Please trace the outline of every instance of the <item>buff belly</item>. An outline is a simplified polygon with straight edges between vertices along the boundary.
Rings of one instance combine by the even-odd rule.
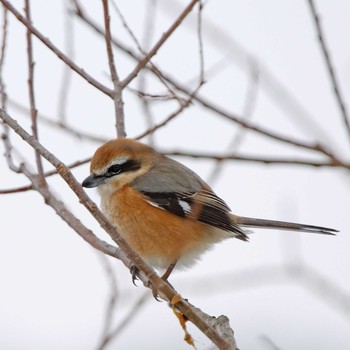
[[[215,243],[219,242],[226,238],[232,237],[228,232],[215,228],[195,220],[186,219],[175,215],[167,211],[153,206],[146,201],[143,196],[126,185],[125,187],[111,195],[114,197],[102,203],[102,209],[108,218],[118,229],[123,237],[134,250],[149,264],[157,268],[165,269],[171,264],[178,261],[177,267],[183,267],[190,266],[207,250]],[[109,207],[107,203],[117,203],[113,208]]]

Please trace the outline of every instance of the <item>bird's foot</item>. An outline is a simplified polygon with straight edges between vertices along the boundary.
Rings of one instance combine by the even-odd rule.
[[[140,270],[139,269],[136,265],[132,265],[130,269],[130,272],[132,276],[132,283],[136,286],[137,286],[135,282],[135,281],[139,279],[139,274]]]

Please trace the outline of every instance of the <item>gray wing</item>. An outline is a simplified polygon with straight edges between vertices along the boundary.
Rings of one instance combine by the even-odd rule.
[[[156,163],[149,172],[137,178],[133,181],[132,186],[136,189],[143,192],[153,192],[156,188],[158,192],[171,192],[184,193],[188,192],[193,193],[199,191],[204,188],[209,186],[194,172],[182,164],[174,160],[164,156],[161,161]]]
[[[238,225],[234,223],[230,217],[230,209],[226,203],[214,193],[208,185],[195,173],[180,163],[166,157],[164,157],[161,162],[157,163],[148,173],[141,176],[133,181],[131,186],[144,195],[147,201],[152,205],[175,215],[199,221],[212,226],[232,233],[236,237],[243,240],[247,240],[247,236],[244,232]]]

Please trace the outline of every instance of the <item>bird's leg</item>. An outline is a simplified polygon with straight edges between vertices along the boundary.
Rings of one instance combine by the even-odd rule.
[[[176,265],[177,261],[177,259],[175,262],[171,263],[165,272],[162,276],[161,279],[164,281],[170,283],[167,281],[171,273]]]
[[[173,288],[173,287],[168,281],[168,279],[175,266],[176,266],[177,260],[172,263],[171,263],[165,272],[161,277],[162,280],[167,283]],[[151,285],[152,293],[154,297],[157,301],[160,301],[157,292],[157,290],[152,286]]]

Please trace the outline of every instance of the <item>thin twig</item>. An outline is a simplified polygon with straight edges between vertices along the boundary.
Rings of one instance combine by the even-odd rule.
[[[146,136],[151,135],[157,130],[165,126],[172,120],[178,116],[189,104],[190,103],[183,103],[179,108],[168,116],[164,121],[157,124],[143,132],[135,137],[134,138],[135,140],[139,140],[145,137]]]
[[[1,190],[0,188],[0,195],[7,194],[12,194],[25,192],[33,189],[32,185],[26,185],[28,186],[24,186],[10,189],[5,189]]]
[[[322,145],[318,143],[311,143],[303,141],[284,135],[279,134],[279,133],[257,125],[251,122],[245,120],[241,117],[227,111],[223,108],[219,106],[205,98],[197,95],[194,99],[209,110],[222,117],[242,126],[243,127],[277,141],[294,146],[308,150],[317,152],[326,155],[330,158],[335,162],[342,164],[341,160],[340,160],[332,153],[328,150]]]
[[[103,350],[104,349],[130,324],[142,309],[143,306],[145,305],[146,301],[150,300],[148,292],[141,295],[141,296],[135,303],[128,312],[119,323],[117,327],[104,336],[101,342],[98,346],[97,349],[99,350]]]
[[[67,110],[69,93],[71,85],[72,77],[72,70],[68,65],[64,65],[63,70],[61,85],[58,95],[58,113],[60,124],[65,125],[67,121]],[[64,30],[64,35],[65,51],[70,59],[74,60],[75,55],[74,52],[74,44],[75,32],[73,22],[73,18],[71,15],[69,5],[70,7],[70,0],[65,0]]]
[[[32,140],[35,143],[39,143],[37,139],[27,133],[1,109],[0,112],[0,116],[2,121],[6,127],[5,133],[3,134],[2,138],[5,148],[5,156],[8,161],[9,168],[14,171],[25,175],[32,183],[31,187],[39,192],[45,200],[45,203],[53,208],[58,216],[59,216],[86,241],[93,247],[104,253],[122,260],[124,254],[117,248],[96,237],[91,230],[87,229],[66,207],[63,202],[57,199],[54,194],[50,191],[48,186],[43,186],[38,176],[30,172],[24,160],[18,167],[13,164],[12,159],[12,146],[7,134],[9,127],[5,119],[9,118],[8,120],[15,123],[15,128],[11,127],[16,133],[24,131],[27,138]]]
[[[166,101],[173,100],[176,98],[172,95],[167,94],[163,93],[161,94],[151,93],[145,92],[144,90],[136,89],[129,87],[127,87],[128,90],[133,93],[139,97],[143,99],[146,99],[153,102],[162,101]],[[185,100],[181,99],[181,103],[182,102]]]
[[[29,98],[31,117],[31,125],[33,136],[37,139],[39,139],[38,135],[37,116],[38,112],[36,106],[34,84],[34,67],[33,52],[31,34],[32,36],[31,32],[28,28],[26,32],[27,46],[27,51],[28,73],[28,84]],[[41,156],[36,150],[35,152],[35,156],[37,168],[38,172],[39,180],[42,186],[45,186],[46,184]],[[30,0],[25,0],[25,6],[24,8],[26,16],[27,21],[31,24],[30,4]]]
[[[127,22],[116,3],[113,0],[112,3],[113,7],[117,13],[124,27],[137,47],[140,53],[144,56],[148,55],[146,51],[149,45],[147,43],[142,47],[135,35],[131,29]],[[172,86],[163,79],[161,74],[158,69],[153,63],[150,58],[148,64],[152,66],[154,74],[165,87],[169,92],[172,97],[177,100],[181,103],[181,99],[177,95]],[[144,26],[148,28],[144,30],[144,37],[147,38],[147,41],[151,39],[150,30],[152,30],[153,25],[155,22],[155,18],[150,18],[150,22],[152,23],[148,23]],[[152,6],[148,7],[151,11]],[[114,41],[112,37],[112,41],[114,45]],[[131,89],[129,86],[126,88]]]
[[[125,131],[124,110],[124,103],[122,97],[123,86],[120,82],[118,74],[116,69],[111,41],[110,22],[110,17],[108,4],[108,0],[102,0],[103,6],[104,17],[105,29],[105,39],[107,51],[108,61],[110,70],[111,78],[114,88],[113,94],[113,98],[115,110],[117,138],[124,138],[126,135]]]
[[[109,244],[95,236],[93,232],[83,225],[79,219],[75,217],[70,210],[68,210],[64,203],[57,198],[47,187],[40,186],[38,179],[36,175],[30,173],[26,168],[25,164],[21,164],[21,172],[28,177],[28,178],[32,183],[33,188],[41,194],[45,200],[45,203],[54,209],[57,215],[64,221],[88,243],[93,247],[102,252],[118,259],[124,259],[123,253],[116,247]]]
[[[107,142],[108,139],[87,133],[80,130],[66,123],[62,124],[61,122],[53,120],[53,118],[49,116],[43,114],[39,112],[37,116],[41,124],[45,124],[56,129],[59,129],[71,136],[78,138],[80,140],[84,140],[89,141],[100,144]],[[29,112],[29,109],[19,102],[9,98],[8,101],[8,105],[22,112],[24,112],[24,116],[27,116]]]
[[[143,28],[142,46],[148,51],[151,44],[151,41],[154,35],[154,30],[156,19],[157,0],[149,0],[148,3]],[[154,118],[152,114],[150,103],[150,99],[142,97],[138,95],[140,98],[144,116],[146,121],[147,126],[148,130],[154,126]],[[146,91],[148,83],[148,72],[143,71],[140,75],[138,81],[138,91]],[[153,147],[155,146],[154,139],[154,133],[148,134],[148,144]],[[168,87],[168,85],[165,81],[165,86]],[[142,48],[139,44],[139,50]],[[133,35],[132,31],[130,35]],[[153,63],[150,61],[151,65]]]
[[[212,82],[216,76],[220,74],[226,70],[230,65],[226,57],[221,57],[221,58],[216,61],[216,62],[212,64],[207,68],[205,70],[205,81],[208,81]],[[196,75],[190,78],[183,82],[185,86],[190,86],[194,84],[194,83],[198,81],[198,78],[197,73]]]
[[[3,141],[5,150],[4,155],[8,165],[9,169],[16,173],[20,173],[20,171],[19,166],[15,165],[12,155],[12,145],[10,139],[9,127],[4,123],[3,126],[4,131],[3,132],[1,136],[2,140]]]
[[[308,2],[313,20],[316,28],[318,38],[326,65],[330,80],[333,88],[334,94],[341,112],[344,124],[348,134],[348,136],[350,141],[350,117],[340,91],[340,86],[336,76],[334,66],[331,60],[330,53],[325,40],[325,36],[322,28],[320,18],[317,12],[315,4],[313,0],[308,0]]]
[[[202,30],[202,15],[203,5],[202,0],[199,0],[198,12],[197,19],[197,34],[199,50],[199,63],[200,61],[199,68],[200,71],[199,76],[199,80],[198,84],[199,86],[203,84],[204,84],[205,80],[204,74],[205,70],[204,55],[203,43]]]
[[[134,70],[120,83],[123,88],[129,84],[147,64],[152,57],[156,54],[159,49],[166,41],[191,11],[195,5],[199,0],[192,0],[188,6],[184,10],[176,20],[170,27],[162,36],[160,39],[143,59],[139,61]]]
[[[66,55],[60,50],[48,39],[35,27],[24,17],[20,13],[9,1],[5,0],[0,0],[1,3],[34,35],[46,46],[58,57],[73,70],[88,82],[96,88],[102,92],[110,97],[114,96],[113,95],[113,90],[105,86],[87,73],[82,68],[77,65]]]
[[[0,86],[1,104],[1,108],[5,109],[6,111],[7,98],[6,91],[6,86],[3,77],[4,65],[5,61],[7,44],[8,24],[8,11],[7,9],[3,7],[3,19],[2,36],[1,41],[0,62]]]
[[[165,126],[168,122],[172,120],[179,115],[186,108],[191,104],[193,99],[196,95],[201,87],[204,83],[204,59],[202,39],[201,26],[201,22],[202,4],[200,0],[198,0],[200,4],[199,8],[198,17],[198,35],[199,47],[200,65],[200,69],[198,85],[191,94],[188,99],[184,101],[180,101],[180,105],[178,109],[169,116],[162,122],[152,127],[136,137],[135,139],[137,140],[141,139],[147,135],[153,134],[158,129]]]
[[[296,165],[318,167],[340,167],[345,168],[350,170],[350,163],[341,163],[330,161],[317,161],[296,159],[280,158],[274,158],[256,157],[244,155],[245,156],[239,156],[235,154],[217,154],[201,152],[186,151],[172,150],[170,151],[160,150],[160,152],[166,155],[171,156],[175,156],[195,158],[203,159],[220,160],[232,160],[246,162],[251,162],[267,164],[286,165]]]
[[[260,336],[260,341],[266,345],[267,350],[281,350],[268,336],[263,334],[263,335]]]
[[[182,103],[181,104],[177,110],[172,113],[162,122],[155,125],[151,128],[145,131],[139,135],[134,138],[135,140],[139,140],[148,135],[153,133],[160,128],[164,127],[167,124],[176,117],[180,115],[183,110],[189,106],[192,102],[192,100],[200,88],[201,86],[200,84],[192,93],[188,99]]]
[[[145,49],[148,50],[153,33],[154,25],[156,21],[154,16],[155,10],[155,0],[149,0],[149,6],[147,6],[146,19],[144,26],[143,34],[143,49],[141,46],[133,31],[131,29],[115,1],[111,2],[114,9],[118,15],[121,22],[126,31],[130,36],[132,40],[136,45],[138,49],[142,54],[146,55]],[[138,94],[139,97],[141,98],[142,106],[146,120],[149,129],[153,127],[152,117],[149,104],[149,100]],[[146,81],[146,74],[141,74],[138,83],[138,90],[145,91]],[[151,146],[153,143],[153,132],[149,135],[149,139]],[[171,89],[165,81],[164,84],[167,89]],[[128,86],[127,89],[134,90]],[[151,59],[148,64],[152,64]],[[173,91],[172,93],[173,97],[175,94]],[[162,83],[164,81],[161,79]]]
[[[113,316],[115,309],[118,296],[118,292],[116,276],[111,264],[106,255],[97,252],[99,260],[100,260],[104,269],[107,279],[109,283],[109,289],[110,289],[109,293],[110,295],[106,307],[104,324],[102,334],[102,339],[105,339],[109,333],[113,319]]]
[[[253,112],[257,102],[257,98],[259,85],[259,70],[257,66],[255,70],[251,70],[251,74],[247,93],[245,99],[242,115],[245,116],[249,121],[253,116]],[[237,154],[239,148],[242,144],[246,135],[247,135],[248,129],[244,128],[240,128],[240,129],[232,138],[228,147],[228,151],[232,154]],[[212,169],[208,177],[208,181],[211,185],[219,177],[223,169],[225,163],[221,160],[217,160]]]
[[[299,282],[301,286],[310,291],[336,309],[347,316],[348,320],[350,320],[350,297],[349,292],[340,286],[335,284],[328,276],[322,274],[311,266],[294,262],[294,263],[285,264],[285,270],[288,276]]]
[[[27,185],[23,186],[10,189],[6,189],[0,190],[0,194],[12,194],[33,190],[33,186],[31,185]],[[83,165],[90,162],[92,157],[88,157],[88,158],[78,161],[76,161],[66,166],[70,169]],[[58,172],[55,168],[54,170],[48,171],[44,173],[45,178],[58,174]]]

